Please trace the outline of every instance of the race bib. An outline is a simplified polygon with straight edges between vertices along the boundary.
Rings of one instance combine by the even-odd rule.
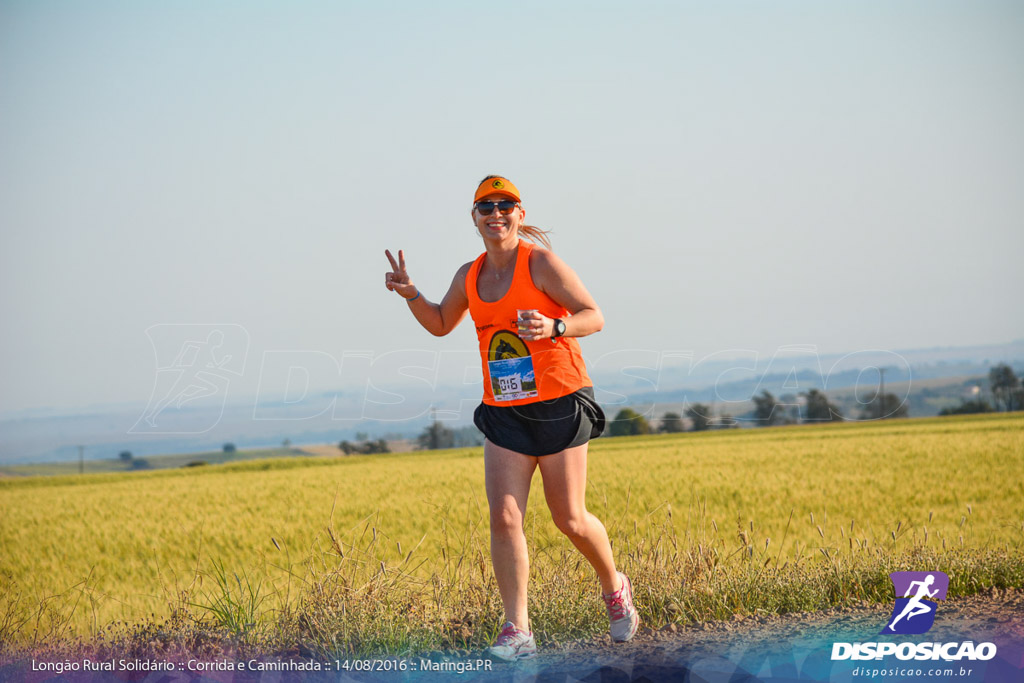
[[[525,356],[488,361],[488,370],[492,391],[495,401],[512,401],[521,399],[537,397],[538,393],[533,363],[531,356]]]

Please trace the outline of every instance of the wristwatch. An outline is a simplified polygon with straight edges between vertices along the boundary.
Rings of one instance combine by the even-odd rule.
[[[566,330],[566,326],[563,320],[559,319],[554,319],[553,324],[553,329],[552,342],[558,337],[564,336]]]

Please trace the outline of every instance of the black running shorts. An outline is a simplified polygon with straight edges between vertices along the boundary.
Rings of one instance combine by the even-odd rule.
[[[579,446],[601,435],[605,426],[605,416],[594,395],[593,387],[585,387],[573,393],[550,401],[542,401],[516,406],[501,407],[480,403],[474,414],[474,422],[489,441],[510,450],[532,456],[541,456],[557,453],[571,447]]]

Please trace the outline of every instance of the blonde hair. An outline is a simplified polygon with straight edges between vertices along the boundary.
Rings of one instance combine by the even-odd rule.
[[[541,245],[550,250],[553,248],[547,235],[551,232],[538,227],[524,224],[519,227],[519,234],[527,239]],[[489,175],[480,181],[480,184],[488,180],[495,178],[505,178],[505,176],[495,175]]]
[[[550,241],[547,234],[551,231],[543,230],[535,226],[525,225],[521,225],[519,229],[519,234],[526,238],[551,250],[552,248]]]

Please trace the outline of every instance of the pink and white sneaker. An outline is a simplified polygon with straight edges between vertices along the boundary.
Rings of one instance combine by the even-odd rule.
[[[496,658],[507,661],[515,661],[521,659],[527,659],[536,656],[537,652],[536,644],[532,632],[528,633],[519,629],[511,622],[506,622],[494,645],[489,648],[489,653]]]
[[[622,582],[622,586],[619,591],[611,594],[602,594],[609,614],[611,635],[614,641],[623,642],[630,640],[637,632],[640,622],[638,614],[633,601],[631,582],[623,572],[617,572]]]

